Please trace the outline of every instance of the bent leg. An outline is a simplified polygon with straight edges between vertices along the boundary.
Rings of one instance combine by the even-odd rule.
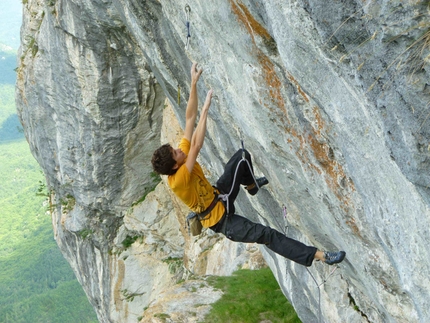
[[[311,266],[315,255],[317,251],[317,248],[306,245],[296,240],[287,237],[283,234],[272,228],[256,223],[254,223],[243,217],[235,214],[228,217],[224,233],[228,239],[238,242],[253,243],[265,244],[269,249],[295,262],[305,266]]]
[[[249,185],[254,183],[252,162],[250,153],[245,150],[245,160],[242,159],[242,150],[240,149],[234,154],[226,165],[223,173],[217,181],[216,186],[223,194],[227,194],[231,191],[229,198],[231,206],[234,202],[238,194],[241,185]]]

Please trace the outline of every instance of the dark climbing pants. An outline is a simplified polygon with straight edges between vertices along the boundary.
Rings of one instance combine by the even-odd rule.
[[[265,244],[270,250],[304,266],[311,266],[314,257],[317,250],[315,247],[307,246],[300,242],[287,237],[283,234],[274,229],[251,221],[239,215],[235,214],[234,202],[239,191],[240,185],[251,185],[254,181],[252,173],[253,171],[251,157],[249,153],[245,150],[245,157],[248,162],[242,161],[242,150],[238,150],[232,157],[225,167],[224,173],[217,182],[217,188],[224,194],[229,193],[233,185],[233,190],[229,197],[229,214],[226,213],[219,222],[210,228],[214,231],[223,234],[229,239],[236,242],[253,243]],[[236,179],[234,179],[236,173]]]

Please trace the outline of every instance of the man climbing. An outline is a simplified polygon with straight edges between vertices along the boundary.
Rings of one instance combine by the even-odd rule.
[[[164,175],[168,175],[168,184],[175,194],[193,211],[198,214],[203,227],[209,228],[216,232],[224,234],[228,239],[238,242],[265,244],[271,250],[293,261],[305,266],[311,266],[314,259],[319,260],[331,265],[341,262],[345,256],[345,251],[329,252],[323,252],[312,246],[307,246],[300,242],[287,237],[281,233],[269,227],[254,223],[242,216],[235,214],[234,202],[240,189],[240,185],[244,185],[248,194],[255,195],[262,186],[268,184],[268,180],[264,177],[254,179],[251,155],[244,149],[237,151],[226,165],[224,172],[216,183],[216,188],[212,187],[204,175],[201,167],[196,160],[203,145],[206,132],[206,123],[212,96],[212,89],[207,94],[196,129],[194,127],[197,116],[198,101],[197,92],[197,84],[203,69],[197,69],[197,64],[193,63],[191,70],[191,89],[186,111],[186,119],[184,136],[176,150],[168,144],[163,145],[154,152],[152,159],[152,164],[155,172]],[[219,199],[219,194],[224,194],[224,202]]]

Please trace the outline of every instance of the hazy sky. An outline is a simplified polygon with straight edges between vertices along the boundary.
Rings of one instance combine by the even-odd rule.
[[[18,49],[20,42],[20,28],[22,20],[22,0],[0,0],[0,43],[11,47],[16,50]]]

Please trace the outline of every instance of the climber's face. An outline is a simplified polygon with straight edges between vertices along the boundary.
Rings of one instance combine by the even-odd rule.
[[[172,147],[172,156],[175,161],[176,161],[176,165],[172,168],[175,169],[176,169],[183,165],[187,156],[180,148],[174,149]]]

